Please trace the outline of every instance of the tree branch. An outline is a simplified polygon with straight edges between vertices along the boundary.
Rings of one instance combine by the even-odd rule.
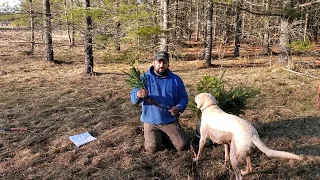
[[[281,12],[277,13],[272,13],[272,11],[265,11],[260,13],[251,11],[251,10],[237,6],[235,5],[222,3],[220,2],[213,2],[213,4],[221,5],[223,6],[227,6],[235,8],[239,8],[242,12],[243,11],[256,15],[263,16],[282,16],[282,13]]]
[[[287,69],[288,68],[282,68],[285,70],[299,75],[304,76],[310,77],[316,79],[320,79],[320,77],[318,77],[306,74],[302,73]]]
[[[300,7],[302,7],[312,5],[316,3],[320,3],[320,0],[315,0],[317,1],[310,2],[303,4],[297,5]]]

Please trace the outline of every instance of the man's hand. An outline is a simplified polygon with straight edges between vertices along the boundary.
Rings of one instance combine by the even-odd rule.
[[[180,111],[179,107],[175,106],[172,107],[167,111],[172,112],[170,113],[174,116],[178,114],[179,114]]]
[[[137,91],[137,95],[139,98],[143,98],[147,96],[148,96],[148,90],[146,89],[139,89],[138,93]]]

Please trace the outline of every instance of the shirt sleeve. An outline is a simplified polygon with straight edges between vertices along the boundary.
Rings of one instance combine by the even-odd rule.
[[[182,112],[186,109],[188,102],[188,95],[185,88],[183,81],[182,82],[181,78],[179,78],[179,93],[178,98],[179,96],[178,103],[176,106],[179,107],[180,111],[181,112]]]
[[[131,100],[132,103],[135,104],[140,104],[143,100],[143,98],[139,98],[137,95],[137,93],[139,90],[139,88],[134,88],[131,92],[130,96]],[[142,75],[139,77],[141,78],[146,74]]]
[[[134,104],[140,104],[143,100],[143,98],[139,98],[137,95],[137,93],[139,89],[138,88],[134,88],[131,92],[130,97],[131,98],[131,102]]]

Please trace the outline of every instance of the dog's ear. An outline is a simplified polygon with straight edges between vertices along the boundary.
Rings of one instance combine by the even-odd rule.
[[[210,102],[215,104],[218,105],[219,103],[213,95],[209,93],[204,94],[206,95],[206,97],[207,101],[211,101]]]
[[[219,103],[213,95],[212,98],[212,99],[215,104],[218,105]]]
[[[200,94],[198,94],[195,98],[195,102],[196,104],[198,109],[200,109],[203,105],[202,95]]]

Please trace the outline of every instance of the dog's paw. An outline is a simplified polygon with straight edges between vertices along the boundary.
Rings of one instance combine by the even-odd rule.
[[[196,156],[192,158],[193,163],[194,162],[197,162],[199,158],[197,157],[199,156]]]
[[[192,158],[192,162],[198,162],[198,159],[196,158]]]
[[[251,171],[249,170],[241,170],[241,175],[244,176],[248,175]]]

